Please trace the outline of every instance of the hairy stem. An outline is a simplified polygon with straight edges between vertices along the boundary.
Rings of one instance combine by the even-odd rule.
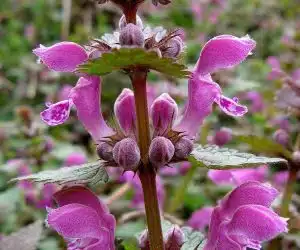
[[[149,235],[150,245],[150,250],[163,250],[164,247],[163,242],[160,214],[157,195],[156,180],[156,173],[154,169],[151,165],[148,160],[148,152],[150,144],[150,132],[148,111],[147,96],[146,85],[147,71],[136,69],[130,74],[134,91],[135,102],[137,121],[138,141],[142,159],[141,164],[139,167],[139,175],[142,185],[144,195],[144,199],[147,222]]]

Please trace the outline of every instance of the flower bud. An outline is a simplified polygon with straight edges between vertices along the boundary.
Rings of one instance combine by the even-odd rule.
[[[161,135],[165,133],[163,132],[167,132],[167,129],[171,127],[174,120],[177,116],[178,112],[178,108],[176,102],[166,93],[164,93],[155,99],[150,109],[150,113],[154,129],[156,133],[156,134]]]
[[[221,128],[220,130],[216,132],[214,137],[213,139],[213,143],[219,146],[222,146],[226,144],[232,140],[232,130],[228,128]]]
[[[128,135],[134,132],[136,120],[135,103],[134,98],[134,94],[132,90],[125,88],[118,97],[115,102],[114,107],[114,112],[120,126],[120,127],[125,134],[126,135]]]
[[[109,144],[105,142],[101,142],[103,143],[98,144],[96,148],[97,153],[100,158],[106,161],[113,161],[113,155],[112,150],[113,152],[113,147]]]
[[[292,158],[293,160],[296,164],[300,164],[300,151],[296,151],[292,154]]]
[[[165,249],[180,250],[184,242],[184,235],[183,231],[179,228],[180,227],[176,225],[174,226],[168,230],[165,236]]]
[[[184,44],[182,40],[182,39],[178,36],[171,39],[163,46],[160,49],[163,57],[175,58],[182,52]]]
[[[278,129],[278,131],[277,129],[273,135],[273,137],[274,141],[275,141],[280,144],[284,146],[287,146],[289,141],[289,135],[286,131],[282,129]]]
[[[185,137],[182,137],[177,143],[176,141],[175,148],[175,154],[176,158],[181,159],[186,159],[193,149],[193,142],[189,139]]]
[[[113,158],[117,164],[125,170],[129,170],[133,171],[136,170],[140,161],[140,151],[138,146],[135,140],[131,138],[126,138],[116,143],[113,149]]]
[[[141,28],[138,26],[131,23],[128,23],[120,32],[119,41],[122,47],[123,46],[131,46],[142,47],[144,44],[144,36]]]
[[[127,24],[126,20],[125,15],[122,15],[122,16],[119,21],[119,28],[120,30],[124,28],[125,28],[125,27]],[[137,14],[136,17],[136,25],[142,29],[143,29],[143,23],[141,19]]]
[[[174,154],[175,150],[174,146],[170,140],[164,137],[155,137],[152,141],[149,150],[149,156],[150,162],[151,162],[156,166],[160,167],[166,165],[172,158]]]

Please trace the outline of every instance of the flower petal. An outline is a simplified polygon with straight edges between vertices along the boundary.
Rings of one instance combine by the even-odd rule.
[[[239,185],[248,181],[252,181],[265,182],[267,179],[268,171],[268,167],[263,165],[263,166],[257,168],[253,168],[236,170],[232,170],[231,172],[233,180],[237,185]]]
[[[229,68],[234,66],[242,62],[251,52],[255,48],[256,44],[249,36],[245,36],[241,38],[229,35],[222,35],[213,38],[206,43],[203,48],[196,66],[196,70],[199,74],[204,75],[214,72],[219,69],[224,68]]]
[[[168,94],[164,93],[157,98],[156,98],[151,106],[150,110],[150,114],[152,121],[152,122],[156,135],[162,135],[166,132],[172,127],[173,123],[173,121],[177,118],[178,112],[178,107],[176,103],[172,97]]]
[[[65,188],[57,192],[53,196],[54,200],[57,202],[60,207],[75,203],[87,206],[93,209],[98,215],[98,219],[100,223],[101,227],[103,227],[107,229],[109,233],[109,238],[112,245],[114,241],[116,222],[114,216],[110,214],[108,209],[106,205],[102,202],[98,198],[94,193],[87,188],[82,186],[73,186],[71,187]]]
[[[207,225],[209,225],[212,213],[214,208],[212,207],[204,207],[194,212],[190,218],[187,223],[188,225],[189,226],[197,230],[204,230]]]
[[[114,112],[117,119],[121,128],[125,134],[126,135],[133,134],[135,130],[136,126],[136,118],[135,105],[134,94],[132,90],[125,88],[118,97],[115,102],[114,107]]]
[[[220,185],[232,185],[232,175],[231,170],[209,170],[208,172],[208,176],[215,184]]]
[[[84,205],[73,203],[60,207],[56,209],[51,209],[48,214],[47,221],[48,225],[54,229],[65,238],[92,238],[101,239],[103,236],[103,230],[101,227],[100,221],[98,220],[98,216],[95,210],[90,207]]]
[[[216,102],[223,111],[227,114],[231,116],[234,116],[239,117],[244,115],[248,110],[246,106],[240,105],[239,105],[237,101],[233,99],[231,99],[222,95],[218,98],[217,98]]]
[[[222,208],[222,213],[228,217],[230,217],[234,213],[237,208],[243,205],[252,204],[260,205],[262,206],[269,207],[274,200],[278,194],[278,191],[270,185],[260,183],[258,182],[252,181],[243,184],[237,187],[222,200],[220,204]]]
[[[96,211],[99,216],[101,221],[101,225],[107,228],[111,228],[115,224],[115,220],[113,216],[110,214],[108,209],[106,205],[102,202],[98,198],[94,193],[87,188],[82,186],[74,186],[66,188],[65,188],[57,192],[53,195],[53,197],[60,207],[63,206],[70,204],[75,203],[81,204],[92,208]]]
[[[184,114],[179,123],[175,128],[177,130],[186,132],[189,136],[193,137],[198,132],[199,128],[203,121],[212,111],[212,106],[215,100],[221,91],[218,85],[197,75],[193,75],[189,81],[188,90],[188,99],[186,107]]]
[[[40,113],[41,119],[50,126],[55,126],[63,123],[68,119],[72,105],[72,100],[68,99],[70,100],[66,100],[58,102],[54,104],[49,105],[49,107],[45,110]]]
[[[270,209],[260,205],[246,205],[239,208],[234,214],[232,219],[226,226],[228,233],[229,237],[243,246],[248,246],[255,245],[255,243],[270,240],[279,234],[283,232],[287,232],[287,220],[279,216],[274,212]]]
[[[71,42],[60,42],[48,47],[41,45],[37,48],[33,50],[33,53],[38,56],[45,65],[52,70],[62,72],[70,72],[74,71],[77,66],[87,60],[88,56],[85,50],[79,45],[75,43]]]
[[[76,85],[71,92],[70,97],[75,105],[77,109],[77,114],[79,119],[82,123],[85,128],[91,135],[95,141],[99,141],[102,137],[107,136],[113,134],[113,130],[107,125],[102,115],[100,106],[101,100],[101,81],[99,77],[93,76],[88,77],[80,77]]]

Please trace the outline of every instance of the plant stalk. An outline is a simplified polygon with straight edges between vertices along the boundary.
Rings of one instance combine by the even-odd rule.
[[[139,167],[139,177],[141,181],[144,195],[144,199],[147,222],[149,236],[150,246],[150,250],[164,250],[160,213],[157,195],[156,180],[156,174],[155,170],[149,162],[148,157],[148,152],[150,144],[150,133],[146,86],[147,71],[138,69],[135,69],[130,75],[131,77],[134,93],[137,121],[138,141],[141,154],[141,164]]]
[[[280,210],[280,216],[283,217],[288,218],[290,214],[289,210],[289,206],[291,202],[295,187],[297,179],[297,177],[298,169],[292,166],[289,166],[289,175],[288,180],[286,184],[282,199]],[[280,250],[281,248],[281,242],[280,238],[274,238],[269,244],[267,250]]]

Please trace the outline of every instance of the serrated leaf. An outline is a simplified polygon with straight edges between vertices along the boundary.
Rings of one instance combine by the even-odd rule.
[[[280,163],[285,163],[286,160],[279,158],[273,158],[258,156],[248,153],[243,153],[238,151],[238,150],[226,148],[221,148],[215,145],[207,145],[203,146],[199,144],[192,152],[190,158],[191,161],[202,165],[204,164],[207,168],[214,169],[223,169],[240,168],[244,168],[255,167],[263,164],[267,164],[272,165]]]
[[[118,49],[114,49],[110,52],[104,53],[100,57],[96,59],[90,60],[86,63],[79,66],[78,69],[79,72],[86,73],[92,75],[105,75],[114,71],[119,70],[127,70],[136,67],[154,70],[173,77],[180,78],[189,78],[190,73],[184,65],[177,63],[171,58],[162,58],[158,56],[156,52],[152,51],[147,51],[141,48],[122,48]]]
[[[102,161],[98,161],[93,163],[89,163],[81,165],[69,167],[64,167],[59,169],[43,171],[35,174],[20,177],[12,179],[11,181],[30,180],[28,181],[47,183],[55,183],[61,185],[69,183],[80,184],[86,184],[95,185],[101,182],[108,182],[108,175],[104,167],[103,168],[104,162]]]
[[[43,228],[42,225],[42,221],[36,221],[36,222],[19,230],[19,231],[12,234],[11,235],[2,237],[0,241],[0,249],[3,250],[15,250],[19,249],[26,250],[36,250],[37,245],[41,237]]]
[[[268,154],[282,155],[288,159],[291,159],[292,155],[293,154],[281,145],[267,138],[257,136],[253,135],[238,135],[234,137],[238,142],[242,142],[248,144],[253,152],[267,153]]]
[[[181,229],[183,232],[185,237],[185,241],[181,248],[181,250],[201,250],[204,248],[205,242],[205,238],[203,234],[198,231],[194,231],[192,228],[188,227],[182,227]]]

